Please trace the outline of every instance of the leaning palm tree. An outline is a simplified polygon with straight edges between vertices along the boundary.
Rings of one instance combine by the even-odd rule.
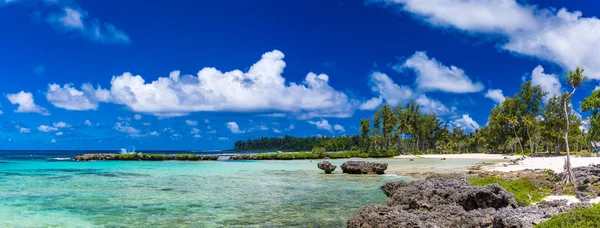
[[[583,75],[584,68],[577,67],[574,71],[570,71],[567,76],[567,83],[571,85],[572,91],[564,98],[563,103],[563,107],[565,114],[566,126],[565,130],[564,137],[566,148],[567,155],[565,161],[565,169],[566,175],[562,178],[562,183],[566,184],[573,183],[576,181],[571,170],[570,152],[568,140],[569,124],[568,102],[576,90],[587,78]]]

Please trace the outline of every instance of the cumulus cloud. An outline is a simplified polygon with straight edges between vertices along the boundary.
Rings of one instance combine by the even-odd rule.
[[[333,128],[328,122],[328,120],[322,119],[318,120],[320,121],[306,121],[310,124],[314,125],[319,129],[323,130],[332,131],[333,129]]]
[[[70,84],[66,84],[62,86],[55,84],[49,84],[46,94],[46,99],[52,104],[57,107],[69,110],[81,111],[86,110],[97,110],[99,102],[110,102],[110,95],[109,91],[99,87],[95,89],[91,84],[86,83],[81,86],[81,90],[78,90]]]
[[[504,101],[506,97],[503,94],[502,90],[498,89],[489,89],[484,96],[494,101],[499,104],[503,102]]]
[[[198,122],[193,120],[186,120],[185,123],[190,126],[197,126],[198,124]]]
[[[135,114],[134,117],[135,120],[141,120],[142,118],[143,117],[139,114]]]
[[[85,125],[89,127],[90,126],[92,126],[92,122],[90,120],[86,120],[84,123]]]
[[[101,43],[122,44],[127,44],[131,42],[129,36],[124,32],[118,29],[114,25],[107,23],[101,23],[96,19],[89,19],[86,11],[70,6],[65,6],[58,12],[53,12],[45,20],[54,27],[61,30],[78,34],[92,41]]]
[[[46,125],[39,125],[37,129],[42,132],[49,132],[56,131],[59,130],[55,127],[50,126]]]
[[[456,127],[460,127],[464,129],[465,131],[469,132],[473,132],[476,130],[480,129],[480,125],[475,121],[467,114],[463,114],[461,118],[451,121],[451,125]]]
[[[53,126],[57,128],[67,128],[71,127],[71,125],[62,121],[58,121],[60,122],[53,123]]]
[[[131,135],[139,135],[140,131],[140,130],[130,126],[129,123],[125,122],[116,122],[114,126],[114,129],[119,132],[125,133]]]
[[[229,130],[233,133],[236,134],[240,134],[245,132],[246,131],[240,130],[240,129],[237,123],[235,122],[228,122],[226,125]]]
[[[429,58],[425,52],[416,52],[415,54],[406,60],[403,64],[394,66],[394,68],[399,71],[406,69],[412,69],[416,74],[416,79],[417,89],[423,91],[439,91],[455,93],[469,93],[482,91],[484,87],[480,82],[474,82],[467,76],[463,70],[455,66],[445,66],[434,58]]]
[[[584,67],[591,78],[600,79],[600,48],[600,20],[595,17],[583,17],[581,11],[570,11],[564,8],[558,10],[547,8],[541,8],[531,5],[522,4],[515,0],[463,0],[459,1],[453,0],[369,0],[369,2],[375,2],[398,8],[415,16],[418,20],[422,20],[435,27],[450,28],[465,32],[469,34],[484,34],[498,37],[499,47],[521,55],[530,56],[553,62],[568,70],[573,69],[578,66]]]
[[[447,106],[440,102],[436,100],[430,98],[423,94],[422,93],[415,101],[420,107],[422,112],[430,114],[434,113],[440,116],[447,115],[455,112],[457,107],[453,107],[449,108]]]
[[[400,86],[393,81],[388,75],[380,72],[373,72],[370,76],[370,82],[372,91],[378,96],[362,103],[359,108],[362,110],[373,110],[379,107],[382,103],[384,101],[391,105],[394,105],[410,100],[413,95],[412,91],[409,87],[405,86]]]
[[[543,90],[549,93],[546,99],[548,99],[553,96],[560,95],[561,93],[562,87],[557,75],[551,74],[545,74],[544,72],[544,68],[541,66],[537,66],[532,72],[531,76],[533,85],[540,85]]]
[[[335,124],[333,127],[334,130],[340,132],[345,132],[345,131],[344,127],[338,124]]]
[[[56,141],[57,140],[53,139],[49,142],[52,143],[56,143]]]
[[[154,136],[159,136],[159,133],[157,131],[153,131],[149,133],[149,135]]]
[[[27,134],[31,132],[32,131],[28,128],[21,127],[20,129],[19,127],[19,132],[22,133]]]
[[[240,70],[222,72],[214,68],[207,67],[200,70],[196,76],[190,75],[181,75],[179,71],[170,72],[169,77],[161,77],[154,81],[148,82],[140,75],[134,75],[128,72],[112,78],[110,92],[100,88],[94,89],[90,86],[86,86],[90,92],[80,91],[66,85],[62,87],[53,84],[52,89],[61,90],[61,99],[51,99],[58,100],[76,101],[87,105],[78,109],[96,109],[98,101],[121,104],[136,112],[152,114],[165,117],[186,115],[192,112],[213,111],[254,112],[277,111],[288,112],[294,114],[299,118],[326,117],[351,117],[359,101],[350,98],[343,92],[337,91],[329,85],[329,76],[322,74],[308,73],[302,83],[286,82],[282,75],[286,64],[283,60],[284,54],[277,50],[263,54],[262,58],[245,72]],[[62,105],[64,109],[69,105]]]
[[[20,113],[38,113],[44,115],[50,115],[50,113],[44,108],[35,104],[33,96],[30,92],[19,91],[21,92],[14,94],[8,94],[7,97],[11,104],[16,105],[18,105],[18,107],[15,111],[15,112]]]
[[[55,132],[57,133],[54,135],[59,136],[63,135],[63,132]]]
[[[274,128],[273,127],[273,132],[276,133],[281,133],[282,131],[278,129]]]
[[[439,115],[445,115],[455,112],[455,107],[449,108],[437,100],[432,99],[421,93],[414,93],[408,86],[401,86],[397,84],[385,74],[378,72],[371,73],[371,80],[372,90],[377,96],[361,104],[359,108],[363,110],[373,110],[379,107],[384,101],[388,104],[394,106],[403,102],[407,102],[414,99],[417,104],[421,106],[422,110],[427,113],[435,113]]]

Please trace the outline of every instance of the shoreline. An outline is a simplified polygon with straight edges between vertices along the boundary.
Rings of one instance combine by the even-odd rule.
[[[507,172],[527,170],[543,169],[547,169],[552,170],[556,173],[560,173],[564,171],[564,161],[566,158],[566,156],[559,156],[555,157],[525,157],[525,159],[514,162],[505,162],[482,166],[481,169],[485,171],[492,171]],[[600,164],[600,157],[579,157],[571,156],[571,164],[572,168],[587,166],[596,164]]]
[[[443,159],[443,158],[450,159],[465,159],[486,160],[494,160],[517,159],[522,156],[518,156],[512,155],[512,156],[500,154],[491,154],[475,153],[470,154],[435,154],[413,155],[399,155],[392,158],[401,159]]]

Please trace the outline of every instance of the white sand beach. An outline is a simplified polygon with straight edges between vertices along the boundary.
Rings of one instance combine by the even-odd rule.
[[[404,155],[396,156],[393,158],[406,159],[424,158],[429,159],[440,159],[444,158],[451,159],[467,159],[492,160],[499,159],[497,160],[507,159],[505,160],[515,159],[520,157],[522,156],[510,156],[499,154],[479,154],[476,153],[472,154],[437,154],[415,155]]]
[[[517,162],[517,164],[504,163],[500,163],[488,166],[483,167],[484,170],[495,171],[507,172],[523,170],[530,169],[550,169],[555,172],[559,173],[564,171],[564,163],[566,156],[562,156],[558,157],[538,157],[532,158],[528,157],[523,160]],[[593,164],[600,164],[600,157],[571,157],[571,163],[573,167],[587,166]]]

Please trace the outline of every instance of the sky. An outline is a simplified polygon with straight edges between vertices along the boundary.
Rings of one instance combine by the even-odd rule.
[[[188,150],[231,149],[235,141],[261,137],[304,136],[333,136],[358,134],[359,119],[372,117],[375,109],[384,104],[396,105],[416,100],[424,113],[435,113],[443,120],[472,132],[485,125],[491,109],[507,96],[513,96],[524,81],[530,80],[552,94],[559,94],[571,89],[565,82],[566,73],[578,66],[583,67],[590,80],[574,94],[574,110],[580,110],[579,102],[597,88],[600,75],[600,5],[596,1],[516,0],[323,0],[281,1],[274,0],[186,1],[171,2],[154,0],[104,1],[50,0],[0,0],[0,31],[4,31],[0,43],[0,149],[10,150],[21,149],[115,150],[135,147],[142,150]]]

